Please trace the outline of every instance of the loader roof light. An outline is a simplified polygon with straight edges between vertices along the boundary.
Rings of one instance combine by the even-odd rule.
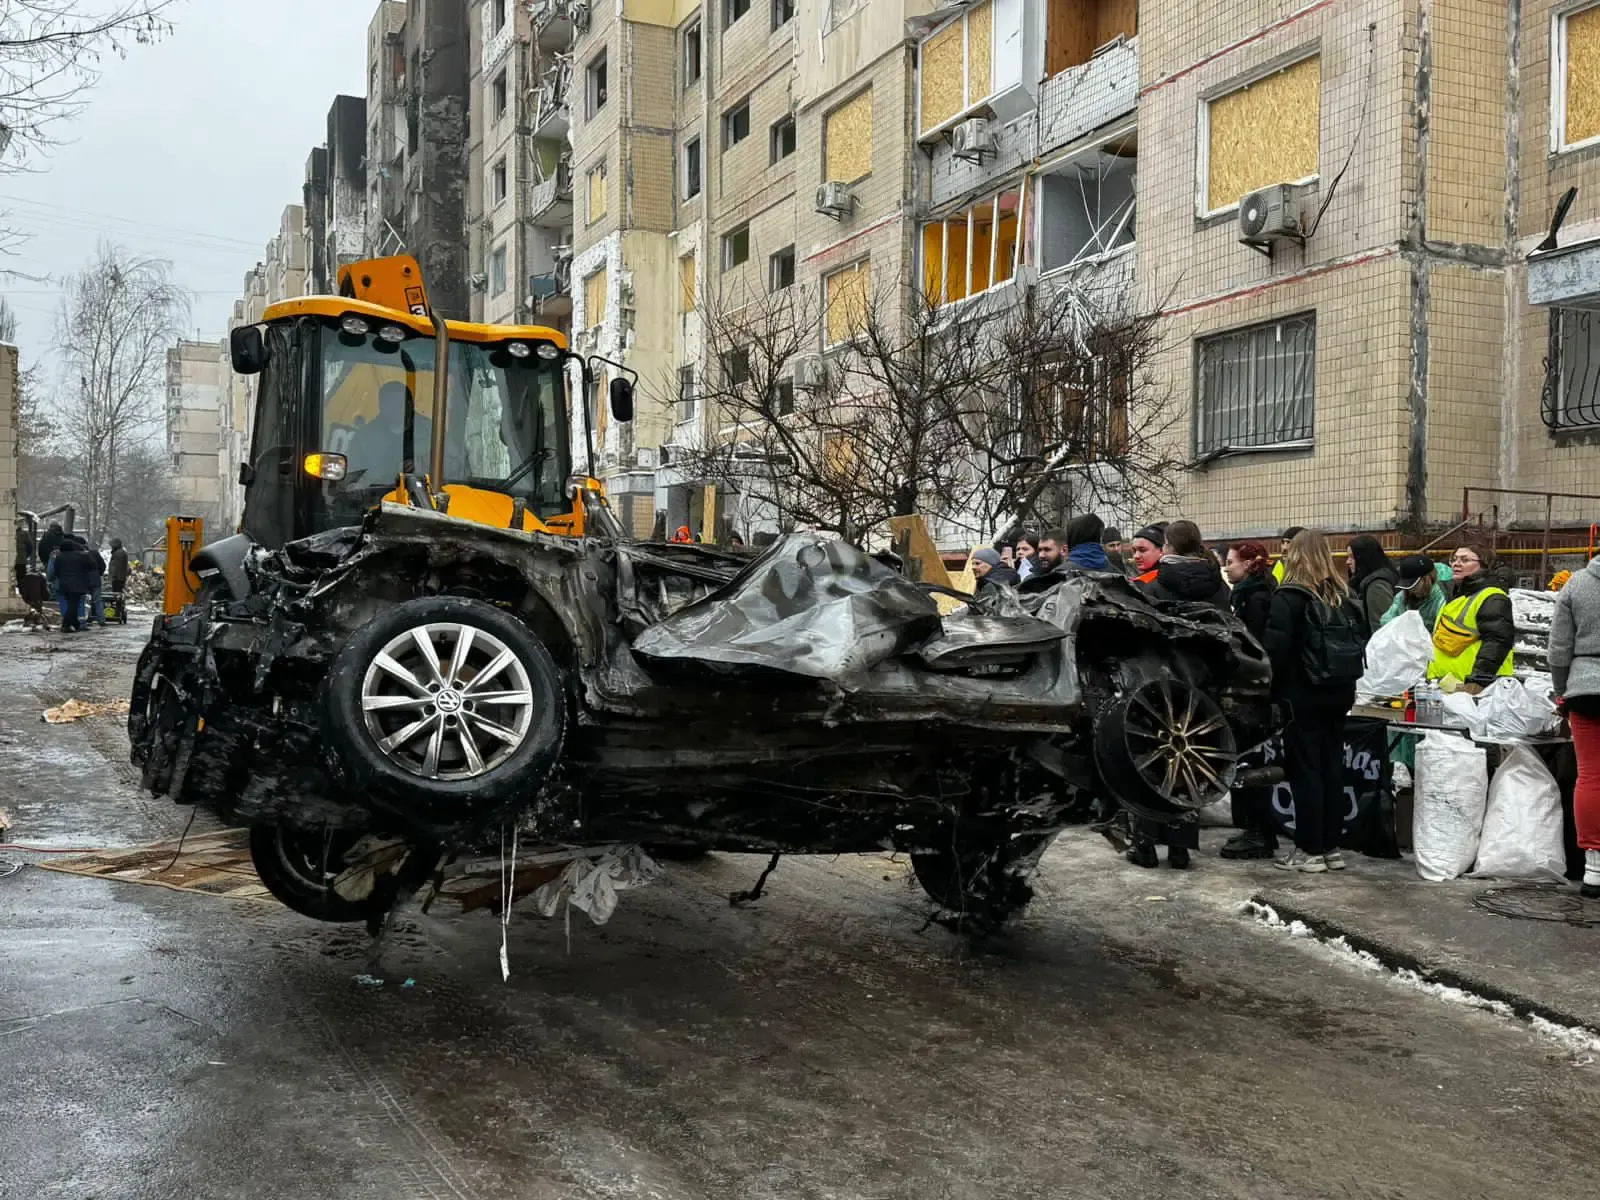
[[[518,341],[507,344],[507,351],[512,357],[520,360],[530,357],[532,351],[527,343]]]
[[[363,337],[367,336],[371,328],[370,324],[360,316],[348,315],[342,318],[340,327],[343,333],[355,337]]]
[[[309,476],[332,482],[342,481],[347,477],[348,461],[345,455],[319,452],[307,455],[304,460],[304,470]]]
[[[404,342],[408,336],[405,330],[399,326],[389,325],[381,328],[378,333],[379,338],[386,342],[397,345]]]
[[[557,360],[562,356],[562,350],[552,342],[542,341],[536,344],[535,352],[540,359],[548,362]]]

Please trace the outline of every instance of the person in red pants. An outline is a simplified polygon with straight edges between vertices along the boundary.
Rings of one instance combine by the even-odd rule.
[[[1575,821],[1579,846],[1585,853],[1585,870],[1581,891],[1585,897],[1600,898],[1600,556],[1594,557],[1583,571],[1576,572],[1559,594],[1550,634],[1550,660],[1554,690],[1567,716],[1573,734],[1579,774],[1574,794]]]

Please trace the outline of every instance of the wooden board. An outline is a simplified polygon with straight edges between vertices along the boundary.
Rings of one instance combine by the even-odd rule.
[[[233,829],[188,837],[183,842],[169,841],[60,859],[39,864],[42,869],[234,899],[276,903],[256,875],[250,858],[248,829]]]

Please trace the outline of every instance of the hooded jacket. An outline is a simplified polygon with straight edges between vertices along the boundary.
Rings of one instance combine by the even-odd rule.
[[[1097,542],[1087,542],[1071,547],[1066,557],[1071,565],[1083,570],[1102,571],[1111,569],[1107,555],[1103,545]]]
[[[1591,560],[1585,569],[1576,573],[1558,595],[1551,628],[1549,661],[1555,694],[1569,698],[1582,697],[1600,697],[1600,556]]]
[[[1471,678],[1463,682],[1487,686],[1495,681],[1500,665],[1513,650],[1515,635],[1513,610],[1509,595],[1502,594],[1487,597],[1478,611],[1476,623],[1481,643],[1474,664]],[[1451,592],[1451,599],[1475,595],[1486,588],[1495,587],[1504,590],[1506,586],[1498,571],[1492,568],[1485,568],[1457,582]]]
[[[1419,612],[1427,629],[1431,634],[1446,600],[1444,587],[1436,581],[1434,586],[1428,595],[1420,605],[1411,605],[1408,592],[1402,589],[1396,591],[1390,606],[1379,622],[1379,627],[1386,625],[1402,616],[1412,607]]]
[[[70,594],[89,594],[100,582],[102,571],[98,555],[90,551],[83,542],[70,538],[63,541],[55,557],[55,577],[61,591]]]
[[[1223,579],[1220,569],[1211,558],[1192,558],[1175,555],[1168,555],[1163,557],[1155,572],[1155,579],[1146,586],[1146,594],[1153,600],[1211,604],[1226,613],[1232,610],[1230,589]]]
[[[1271,595],[1267,627],[1262,641],[1272,665],[1272,689],[1274,698],[1288,703],[1294,719],[1341,721],[1354,702],[1355,683],[1314,684],[1308,678],[1304,664],[1304,644],[1307,632],[1307,610],[1314,597],[1304,588],[1279,586]]]
[[[986,587],[1004,585],[1015,588],[1021,583],[1021,579],[1016,570],[1003,564],[991,567],[988,573],[977,581],[977,588],[980,590]]]
[[[1232,586],[1230,599],[1233,612],[1259,642],[1264,642],[1272,598],[1276,585],[1270,574],[1262,575],[1248,575],[1242,580]]]
[[[129,556],[125,548],[117,544],[112,550],[110,558],[109,573],[113,590],[119,591],[123,589],[131,573]]]
[[[1366,623],[1368,636],[1383,624],[1397,593],[1398,573],[1390,566],[1384,566],[1353,582],[1352,589],[1359,602],[1360,608]]]
[[[41,562],[48,564],[52,556],[60,547],[67,536],[58,526],[53,524],[40,538],[38,548],[38,554]]]

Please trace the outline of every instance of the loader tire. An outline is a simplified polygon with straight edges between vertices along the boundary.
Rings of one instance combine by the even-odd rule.
[[[397,604],[357,630],[335,656],[328,675],[325,716],[327,739],[347,778],[382,814],[419,835],[448,839],[490,827],[533,801],[557,764],[563,747],[567,708],[561,673],[547,649],[522,620],[489,604],[461,597],[433,596]]]

